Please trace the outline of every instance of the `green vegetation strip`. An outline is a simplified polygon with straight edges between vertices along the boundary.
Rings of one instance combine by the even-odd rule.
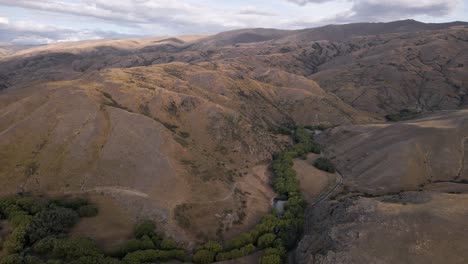
[[[64,263],[77,264],[134,264],[160,262],[169,260],[190,261],[199,264],[204,264],[220,261],[236,259],[250,254],[256,251],[263,250],[263,255],[259,263],[267,264],[285,263],[287,251],[293,249],[302,235],[306,202],[300,191],[299,182],[293,167],[293,159],[300,157],[305,157],[309,152],[320,153],[320,148],[313,140],[312,136],[304,129],[298,127],[293,134],[295,145],[284,151],[274,155],[272,166],[274,177],[272,182],[275,192],[286,201],[283,213],[274,211],[270,214],[264,216],[259,223],[253,229],[222,245],[217,242],[208,242],[196,248],[194,254],[190,256],[172,240],[156,233],[154,223],[150,221],[143,221],[135,226],[134,238],[128,241],[122,246],[112,252],[103,252],[93,240],[87,238],[71,237],[67,234],[78,221],[80,217],[91,217],[97,215],[98,211],[95,206],[80,198],[71,198],[49,199],[19,195],[7,197],[0,199],[0,215],[2,219],[6,219],[11,227],[11,231],[2,243],[2,248],[0,264],[60,264]]]

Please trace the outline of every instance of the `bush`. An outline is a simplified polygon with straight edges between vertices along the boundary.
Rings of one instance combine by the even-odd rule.
[[[280,256],[276,255],[263,255],[260,260],[260,264],[281,264],[282,262],[282,260]]]
[[[152,239],[146,235],[139,239],[132,239],[126,242],[114,255],[118,257],[123,257],[129,253],[144,250],[156,249],[156,246],[152,240]]]
[[[60,198],[56,198],[51,200],[50,203],[53,206],[63,207],[77,211],[80,207],[85,206],[89,204],[87,200],[79,197],[70,198],[62,197]]]
[[[27,231],[30,243],[32,243],[50,235],[55,235],[65,233],[72,227],[76,224],[79,218],[77,213],[71,209],[63,208],[57,207],[59,208],[53,208],[43,211],[42,211],[34,216],[29,226]]]
[[[258,241],[257,242],[257,246],[261,248],[265,248],[271,246],[276,238],[276,235],[272,233],[268,233],[259,237]]]
[[[161,249],[166,250],[170,250],[175,249],[178,247],[177,243],[173,240],[168,238],[164,238],[166,239],[163,239],[160,246],[161,246]]]
[[[36,253],[50,257],[56,259],[72,260],[77,259],[83,257],[102,257],[103,255],[97,246],[95,242],[87,238],[68,238],[64,236],[62,237],[54,237],[53,236],[42,239],[35,244],[33,248]]]
[[[143,251],[138,251],[131,253],[127,254],[123,259],[123,262],[129,264],[137,264],[149,262],[159,260],[157,259],[161,257],[160,251],[158,250],[147,250]]]
[[[22,263],[27,264],[44,264],[44,260],[43,262],[39,257],[31,256],[28,256],[24,257],[24,262]]]
[[[203,245],[203,249],[209,250],[209,251],[217,253],[222,251],[223,250],[223,246],[222,245],[218,243],[213,241],[209,241]]]
[[[93,217],[97,215],[98,213],[98,209],[95,205],[87,204],[89,205],[85,205],[78,208],[77,212],[80,217]]]
[[[192,258],[192,261],[197,264],[208,264],[214,262],[215,254],[215,253],[208,250],[202,249],[204,250],[200,250],[195,253]]]
[[[244,233],[236,238],[230,241],[229,241],[225,244],[225,248],[228,250],[236,249],[240,248],[244,246],[255,242],[252,236],[252,234],[248,233]]]
[[[336,171],[335,167],[331,161],[325,158],[321,157],[319,158],[317,158],[314,163],[314,166],[319,169],[330,173],[335,173]]]
[[[385,118],[388,120],[386,121],[396,122],[409,119],[414,116],[418,114],[420,112],[408,109],[403,109],[398,113],[386,115]]]
[[[22,257],[18,254],[13,254],[11,255],[5,256],[0,262],[0,264],[23,264]]]
[[[8,236],[4,242],[3,244],[3,248],[9,253],[18,253],[22,251],[25,246],[26,242],[27,229],[27,225],[20,225],[22,226],[17,226]]]
[[[121,263],[119,260],[102,256],[84,256],[86,257],[82,257],[67,263],[70,264],[119,264]]]
[[[155,227],[154,223],[150,220],[146,220],[137,224],[134,229],[134,234],[136,238],[140,238],[146,235],[150,237],[154,236],[155,234]]]

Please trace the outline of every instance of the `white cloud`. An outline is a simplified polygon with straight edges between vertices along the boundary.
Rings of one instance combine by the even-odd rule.
[[[9,19],[5,17],[0,17],[0,25],[3,24],[4,25],[8,25],[9,23]]]
[[[57,27],[30,21],[11,21],[7,23],[0,23],[0,43],[8,43],[16,45],[38,45],[47,44],[64,41],[74,41],[92,39],[107,39],[112,38],[133,37],[135,36],[121,34],[117,32],[93,30],[83,30],[61,27]]]
[[[318,26],[331,23],[363,22],[368,21],[389,21],[423,15],[440,17],[450,13],[458,6],[461,0],[395,0],[391,1],[371,0],[276,0],[267,5],[260,1],[253,1],[247,6],[242,6],[235,2],[215,2],[211,0],[198,1],[192,0],[73,0],[0,0],[0,6],[7,6],[15,10],[26,9],[37,18],[32,22],[15,20],[13,15],[9,15],[10,21],[6,18],[0,16],[0,41],[19,39],[23,42],[29,39],[35,38],[42,42],[89,38],[115,38],[127,36],[114,31],[137,32],[132,36],[167,35],[203,33],[214,33],[233,29],[251,27],[264,27],[294,29],[302,27]],[[53,24],[63,25],[59,22],[48,18],[54,16],[65,17],[67,28],[38,23],[48,21]],[[81,22],[90,25],[91,30],[79,26],[73,27]],[[105,31],[99,30],[101,28],[113,29]]]

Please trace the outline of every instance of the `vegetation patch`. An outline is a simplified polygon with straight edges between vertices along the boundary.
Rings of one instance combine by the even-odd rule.
[[[134,237],[112,253],[108,254],[104,253],[92,239],[79,237],[70,237],[68,234],[70,230],[78,221],[80,217],[93,216],[97,214],[97,207],[80,198],[60,198],[50,199],[18,195],[0,198],[0,216],[11,224],[13,228],[2,244],[4,257],[0,260],[0,264],[50,264],[54,263],[89,264],[137,264],[158,261],[175,260],[186,261],[187,255],[184,250],[180,249],[176,242],[156,233],[154,223],[150,221],[144,221],[135,225]]]
[[[336,171],[336,169],[333,163],[328,159],[323,157],[320,157],[315,160],[314,165],[317,169],[331,173],[335,173]]]
[[[107,100],[103,103],[103,104],[110,107],[119,108],[129,112],[133,112],[132,110],[120,104],[112,98],[112,97],[109,93],[101,91],[101,92]]]
[[[408,120],[415,117],[416,115],[420,113],[420,112],[408,109],[403,109],[398,113],[386,115],[385,118],[388,120],[386,121],[395,122],[401,121]]]

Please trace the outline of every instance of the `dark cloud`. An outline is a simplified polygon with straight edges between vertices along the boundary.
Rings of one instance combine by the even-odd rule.
[[[446,15],[453,11],[460,2],[457,0],[429,0],[411,1],[407,0],[385,1],[365,0],[355,1],[352,9],[353,15],[351,18],[355,20],[366,21],[388,20],[417,15],[440,16]]]
[[[349,11],[341,13],[332,18],[327,18],[326,21],[332,23],[361,22],[387,21],[400,19],[418,15],[424,15],[437,17],[449,14],[460,4],[460,0],[394,0],[390,1],[376,0],[343,0],[343,2],[352,3],[352,7]],[[310,3],[315,3],[336,2],[336,0],[285,0],[303,6]]]

